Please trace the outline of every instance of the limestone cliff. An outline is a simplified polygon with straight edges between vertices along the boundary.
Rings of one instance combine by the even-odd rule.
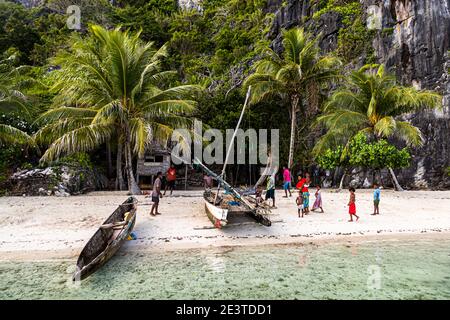
[[[378,19],[378,24],[371,41],[366,45],[372,47],[376,62],[385,64],[398,78],[404,84],[411,84],[418,88],[437,90],[442,94],[444,107],[443,111],[426,112],[408,115],[407,119],[421,128],[426,140],[423,147],[413,150],[413,163],[410,169],[402,171],[399,176],[401,182],[411,187],[446,188],[450,187],[450,181],[445,169],[450,166],[450,52],[450,0],[429,0],[425,1],[413,0],[360,0],[365,20]],[[340,14],[331,10],[316,19],[310,19],[318,9],[318,0],[269,0],[269,11],[276,13],[272,30],[273,46],[277,49],[280,45],[280,29],[298,25],[304,26],[317,34],[321,33],[320,47],[326,52],[336,49],[340,30],[343,26]],[[364,63],[366,57],[362,56],[354,62],[360,65]]]

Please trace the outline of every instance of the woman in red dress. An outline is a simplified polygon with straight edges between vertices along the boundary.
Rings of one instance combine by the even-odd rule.
[[[356,189],[352,188],[349,189],[350,193],[350,197],[348,205],[349,206],[349,210],[350,220],[347,222],[353,222],[353,214],[356,218],[356,221],[360,220],[358,215],[356,215],[356,206],[355,202],[356,202],[355,194],[355,190]]]
[[[167,183],[164,191],[164,195],[166,195],[166,192],[169,187],[170,190],[170,195],[172,195],[173,191],[176,181],[176,168],[173,166],[175,165],[171,165],[168,170],[167,173]]]

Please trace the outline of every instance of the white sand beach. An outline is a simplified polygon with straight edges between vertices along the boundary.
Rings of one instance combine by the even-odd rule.
[[[224,246],[274,244],[302,242],[329,241],[376,237],[387,235],[394,236],[407,235],[417,237],[427,234],[450,238],[450,191],[413,191],[397,192],[390,190],[383,190],[379,216],[372,216],[372,190],[357,190],[357,212],[361,217],[358,222],[349,223],[347,211],[348,191],[338,193],[334,190],[322,190],[322,194],[325,213],[312,213],[302,218],[298,218],[294,198],[283,198],[284,191],[277,189],[277,209],[274,210],[271,218],[274,222],[270,228],[253,223],[221,229],[214,229],[204,212],[202,191],[175,191],[173,196],[164,197],[161,201],[160,210],[163,214],[154,218],[149,215],[151,200],[138,195],[139,204],[137,220],[134,230],[139,239],[125,243],[124,249],[132,251],[161,250],[173,250],[183,248],[198,248]],[[51,197],[0,197],[0,260],[16,260],[64,258],[72,258],[78,255],[82,248],[99,226],[127,196],[125,192],[96,192],[86,195],[63,198]],[[312,194],[311,203],[315,200]]]

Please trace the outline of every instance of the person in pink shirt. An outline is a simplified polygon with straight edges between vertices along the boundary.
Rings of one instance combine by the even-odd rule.
[[[291,175],[290,171],[287,167],[283,167],[283,187],[285,192],[285,196],[287,199],[288,195],[288,190],[290,198],[292,196],[291,191]]]

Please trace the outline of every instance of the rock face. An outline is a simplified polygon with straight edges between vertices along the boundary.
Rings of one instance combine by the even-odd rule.
[[[450,61],[448,52],[450,48],[450,0],[415,1],[404,0],[402,1],[384,1],[380,6],[383,18],[382,22],[383,28],[393,28],[393,32],[389,35],[380,33],[375,37],[373,44],[380,62],[384,63],[394,72],[402,83],[410,84],[421,89],[431,89],[439,92],[444,96],[443,103],[444,107],[442,111],[425,112],[408,116],[408,120],[419,127],[424,135],[425,142],[423,147],[413,151],[413,165],[407,170],[403,170],[398,179],[406,182],[410,187],[446,188],[450,187],[450,180],[444,171],[450,164],[450,78],[449,73]],[[377,1],[366,1],[365,5],[375,5]]]
[[[29,196],[49,196],[53,195],[63,197],[74,195],[96,190],[104,189],[108,182],[106,177],[93,169],[70,166],[61,166],[57,167],[50,167],[43,169],[38,169],[22,170],[15,173],[11,176],[7,183],[8,195],[20,196],[22,195]]]
[[[361,0],[362,7],[367,17],[376,12],[378,30],[371,44],[374,49],[377,62],[385,64],[390,71],[396,74],[401,83],[415,86],[416,88],[436,90],[443,95],[443,110],[424,112],[409,115],[405,118],[421,129],[425,139],[424,147],[412,150],[413,162],[410,168],[399,172],[399,182],[411,188],[450,188],[450,178],[446,173],[446,168],[450,166],[450,36],[450,0],[430,0],[426,1],[408,0]],[[317,1],[307,0],[269,0],[267,9],[276,14],[270,36],[273,40],[274,50],[281,51],[281,29],[300,25],[314,31],[315,34],[322,33],[320,47],[326,52],[336,49],[338,32],[342,26],[339,14],[331,11],[322,15],[319,20],[309,19],[317,10]]]

